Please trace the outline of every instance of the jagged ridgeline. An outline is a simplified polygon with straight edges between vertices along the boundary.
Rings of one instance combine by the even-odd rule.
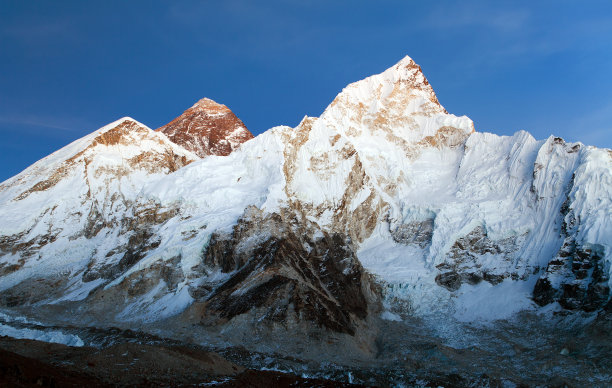
[[[210,341],[233,344],[295,342],[295,350],[302,345],[278,333],[296,333],[343,345],[363,354],[377,354],[378,327],[385,322],[440,314],[461,322],[504,320],[523,310],[556,309],[599,313],[611,310],[610,289],[612,234],[612,152],[552,137],[539,141],[523,130],[509,137],[476,132],[470,118],[451,115],[442,106],[418,65],[407,57],[388,70],[347,86],[319,117],[305,117],[297,127],[274,127],[255,138],[228,108],[205,98],[156,132],[128,117],[110,124],[52,154],[0,185],[0,304],[46,320],[95,325],[162,327],[180,337],[184,323],[195,324]]]

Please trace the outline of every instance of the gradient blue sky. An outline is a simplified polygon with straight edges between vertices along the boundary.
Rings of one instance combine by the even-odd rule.
[[[452,113],[471,117],[477,130],[507,135],[524,128],[540,139],[553,133],[569,140],[612,148],[612,1],[602,1],[346,1],[16,1],[0,0],[0,182],[19,172],[32,163],[76,139],[122,116],[131,116],[154,129],[166,123],[204,96],[228,105],[256,135],[277,124],[295,126],[304,115],[318,116],[344,86],[389,67],[408,54],[422,67],[443,105]]]

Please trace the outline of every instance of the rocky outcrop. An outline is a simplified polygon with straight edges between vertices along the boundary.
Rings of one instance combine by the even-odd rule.
[[[226,156],[246,141],[253,138],[252,134],[243,123],[229,108],[210,99],[203,98],[177,118],[156,130],[164,133],[173,142],[203,158],[209,155],[215,155]]]
[[[610,249],[603,244],[592,243],[581,238],[583,231],[594,227],[589,223],[590,219],[582,214],[577,205],[587,199],[590,193],[584,191],[580,184],[586,174],[584,167],[572,174],[564,194],[565,199],[559,210],[562,221],[560,231],[564,239],[562,245],[554,257],[549,262],[545,270],[540,276],[533,290],[533,300],[539,305],[543,306],[557,301],[564,308],[570,310],[596,311],[605,307],[611,300],[610,280],[611,264],[609,260],[605,260],[606,251]],[[605,204],[610,198],[596,198],[597,204]],[[561,139],[555,138],[553,142],[568,147]],[[573,147],[566,152],[577,152],[581,147]],[[612,156],[608,161],[608,166],[603,167],[612,167]],[[605,185],[606,175],[601,182]]]
[[[599,246],[589,247],[580,247],[570,243],[563,246],[556,258],[550,261],[545,271],[538,280],[534,288],[533,295],[534,301],[543,306],[557,301],[564,309],[574,310],[595,311],[605,306],[610,301],[609,272],[609,264],[604,261],[602,255],[603,247]]]
[[[434,219],[427,219],[422,221],[415,221],[398,225],[393,228],[391,226],[389,231],[394,241],[400,244],[407,245],[413,244],[425,249],[431,242],[434,226]]]
[[[219,271],[230,274],[228,278],[220,284],[192,290],[192,295],[205,303],[207,314],[203,319],[209,320],[211,314],[228,320],[257,308],[263,308],[267,312],[260,320],[282,323],[289,322],[309,322],[333,331],[352,335],[377,303],[374,287],[355,256],[349,239],[339,234],[331,234],[321,231],[307,230],[288,214],[265,214],[251,206],[236,225],[232,234],[213,234],[205,254],[204,271],[209,272]]]
[[[510,276],[515,280],[519,279],[519,274],[515,272],[510,273],[492,269],[482,269],[480,263],[483,257],[490,256],[495,256],[507,262],[511,261],[513,253],[518,249],[516,236],[496,241],[491,239],[483,226],[476,226],[471,232],[455,241],[447,255],[447,260],[436,267],[442,272],[435,279],[436,283],[452,291],[458,290],[462,283],[476,284],[483,280],[495,285]]]

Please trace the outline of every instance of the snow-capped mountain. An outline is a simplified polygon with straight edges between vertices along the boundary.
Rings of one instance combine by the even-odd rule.
[[[140,216],[146,218],[147,230],[168,215],[157,211],[153,203],[141,203],[136,206],[141,188],[147,181],[175,171],[200,158],[171,142],[164,135],[154,132],[131,118],[122,118],[76,141],[36,163],[18,175],[0,184],[2,215],[0,249],[2,253],[1,271],[3,276],[1,283],[3,289],[18,284],[29,283],[40,277],[56,277],[79,269],[83,279],[90,286],[100,283],[98,277],[112,277],[115,270],[127,265],[125,250],[131,251],[144,235],[136,231],[139,227],[136,221]],[[76,278],[65,278],[68,283],[79,282]],[[46,295],[31,295],[35,300]]]
[[[318,118],[305,117],[296,128],[276,127],[246,142],[250,134],[228,108],[204,99],[157,133],[130,119],[119,120],[53,154],[0,185],[0,304],[26,309],[35,305],[39,314],[58,316],[58,307],[76,310],[74,321],[107,324],[160,321],[197,322],[223,341],[246,343],[255,330],[270,341],[283,341],[282,337],[265,337],[260,327],[326,335],[329,341],[344,341],[358,351],[373,351],[377,320],[400,320],[407,314],[443,313],[464,321],[506,318],[518,311],[557,302],[564,309],[592,311],[610,307],[610,279],[612,256],[612,152],[552,137],[540,142],[523,130],[510,137],[476,132],[471,119],[446,113],[419,67],[408,56],[386,71],[347,86]],[[210,137],[210,127],[218,128],[219,119],[223,124],[222,138]]]
[[[166,134],[170,140],[202,158],[211,155],[219,155],[226,156],[246,141],[254,137],[240,119],[226,106],[204,97],[174,120],[156,130]]]

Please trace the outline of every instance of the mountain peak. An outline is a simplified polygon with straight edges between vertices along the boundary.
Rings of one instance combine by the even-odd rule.
[[[416,64],[412,58],[409,56],[407,55],[403,57],[395,66],[403,66],[412,65],[416,65]]]
[[[241,120],[226,106],[208,98],[202,98],[177,118],[156,130],[162,132],[173,142],[203,158],[210,155],[226,156],[244,142],[254,137]]]
[[[143,124],[129,116],[126,116],[119,119],[114,122],[109,124],[110,125],[117,124],[125,122],[133,122],[139,125],[144,126],[144,124]]]
[[[228,107],[213,100],[205,97],[197,101],[189,110],[193,110],[202,111],[208,113],[219,113],[232,112]]]
[[[64,147],[0,185],[0,334],[24,335],[67,342],[68,333],[84,344],[119,343],[112,355],[123,353],[137,328],[136,338],[172,338],[159,344],[164,357],[173,352],[201,370],[193,353],[202,341],[250,366],[313,364],[302,372],[328,375],[319,365],[332,362],[340,368],[351,368],[364,384],[392,385],[401,380],[482,385],[492,381],[486,376],[508,376],[507,384],[544,385],[552,378],[585,386],[611,381],[612,319],[612,151],[586,147],[554,137],[539,142],[524,131],[508,137],[474,132],[472,120],[444,112],[418,65],[407,56],[387,70],[347,86],[319,118],[305,116],[297,127],[271,128],[227,157],[198,158],[189,148],[202,155],[226,155],[252,135],[226,106],[204,98],[156,133],[131,118],[122,118]],[[160,368],[130,361],[140,353],[129,347],[120,359],[137,366],[134,383]],[[180,380],[179,371],[193,372],[173,362],[172,382],[226,378],[217,362],[210,375]],[[519,348],[512,362],[483,368],[493,352],[506,354],[511,344]],[[430,366],[400,373],[395,360],[406,357],[405,349],[416,350],[402,364],[418,365],[425,356]],[[536,361],[540,353],[522,347],[535,341],[550,358]],[[560,366],[558,371],[540,373],[549,362]],[[439,367],[451,363],[457,379]],[[466,356],[478,364],[462,368]],[[381,371],[374,373],[368,365],[373,359]],[[467,352],[452,350],[479,343]],[[47,346],[36,346],[45,358]],[[592,368],[579,361],[593,359]]]
[[[418,112],[426,114],[447,113],[438,100],[431,86],[422,72],[421,67],[408,56],[406,56],[393,66],[380,73],[350,84],[342,91],[332,103],[331,108],[337,103],[343,101],[350,105],[357,104],[365,107],[369,113],[385,106],[392,106],[401,110],[401,115],[410,115]]]
[[[391,73],[396,75],[395,80],[398,81],[408,80],[411,81],[414,87],[422,88],[430,85],[423,73],[421,68],[413,59],[408,56],[406,56],[400,60],[400,61],[390,68],[386,70],[383,74],[391,74]],[[433,90],[430,91],[433,93]]]
[[[422,74],[421,68],[410,56],[405,56],[399,61],[394,65],[384,72],[395,72],[404,77],[410,76],[414,76],[415,72]]]
[[[409,144],[416,144],[428,137],[437,135],[441,129],[446,134],[451,127],[457,130],[458,138],[464,138],[474,131],[473,123],[466,117],[457,117],[448,113],[439,102],[433,89],[422,72],[421,67],[407,55],[394,65],[380,73],[350,84],[342,90],[321,116],[328,126],[345,130],[347,127],[354,136],[366,133],[373,136],[386,136],[396,142],[405,142],[407,148]]]

